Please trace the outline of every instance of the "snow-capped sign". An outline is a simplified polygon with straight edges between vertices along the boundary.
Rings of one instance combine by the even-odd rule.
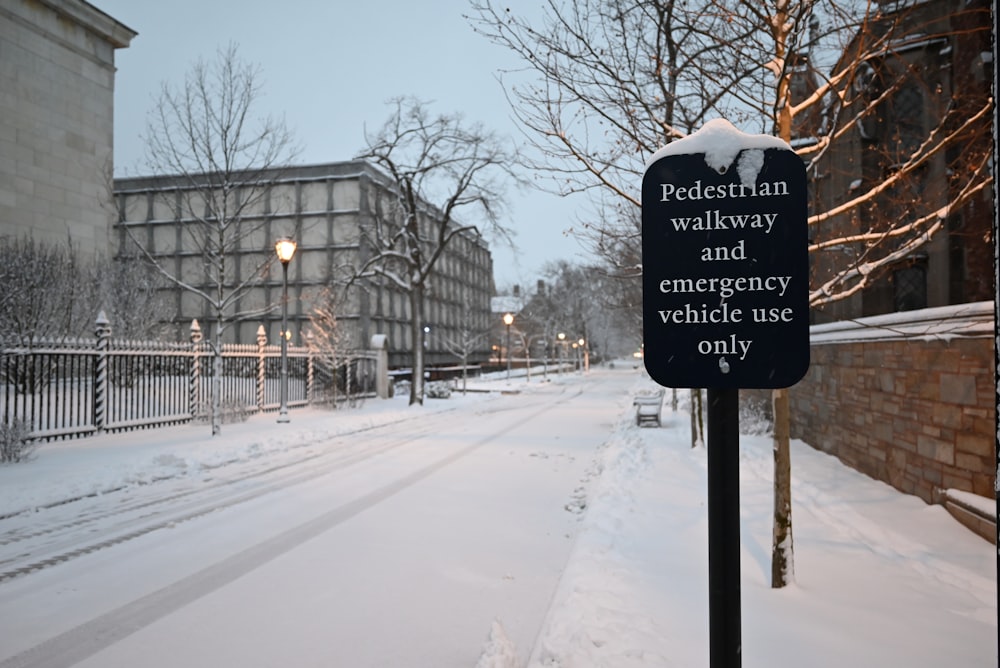
[[[809,365],[809,338],[806,174],[804,164],[785,142],[770,136],[744,134],[724,120],[716,120],[684,139],[669,144],[650,158],[642,182],[643,321],[645,365],[653,380],[667,387],[734,388],[779,388],[791,386],[803,377]]]

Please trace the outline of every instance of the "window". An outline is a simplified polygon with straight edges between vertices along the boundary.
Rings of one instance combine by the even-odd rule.
[[[893,97],[891,113],[892,122],[895,127],[894,136],[897,149],[897,159],[902,162],[917,149],[926,137],[923,120],[924,114],[924,97],[920,88],[914,82],[909,82],[897,91]]]
[[[894,306],[896,311],[907,311],[927,308],[927,291],[926,268],[924,262],[914,262],[914,263],[895,269],[892,274]]]

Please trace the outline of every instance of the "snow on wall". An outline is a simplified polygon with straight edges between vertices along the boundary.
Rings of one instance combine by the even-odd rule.
[[[870,341],[906,338],[917,338],[925,340],[950,340],[955,338],[984,337],[993,335],[993,303],[989,301],[977,302],[888,314],[811,326],[810,331],[811,344],[839,343],[859,341]]]

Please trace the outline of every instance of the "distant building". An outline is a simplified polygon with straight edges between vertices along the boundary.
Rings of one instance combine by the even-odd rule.
[[[110,228],[115,218],[112,193],[114,70],[115,49],[126,48],[137,33],[82,0],[5,0],[0,5],[0,193],[0,235],[15,238],[30,237],[47,244],[71,243],[83,257],[108,252]]]
[[[280,332],[281,266],[275,262],[269,275],[256,281],[250,270],[269,254],[273,255],[275,239],[288,236],[299,244],[289,268],[289,332],[293,342],[302,343],[309,329],[313,305],[325,287],[340,283],[375,252],[371,240],[376,211],[384,209],[380,203],[392,196],[393,185],[389,178],[364,160],[285,168],[268,180],[266,197],[244,216],[255,230],[232,256],[234,281],[252,279],[254,286],[236,310],[255,313],[229,327],[227,341],[252,344],[262,324],[271,342],[277,340]],[[426,365],[455,365],[458,360],[447,344],[462,339],[462,330],[485,331],[489,326],[493,276],[492,257],[484,239],[471,230],[454,237],[436,264],[425,295],[423,344]],[[206,184],[212,175],[190,177],[162,176],[116,179],[115,186],[119,215],[118,248],[128,248],[127,228],[175,274],[199,286],[199,258],[185,243],[184,227],[192,220],[185,210],[185,192],[192,188],[188,178]],[[352,284],[347,301],[338,305],[337,320],[348,348],[365,348],[376,333],[387,336],[391,367],[410,367],[413,345],[409,296],[387,279],[368,279]],[[170,286],[168,302],[173,306],[163,318],[175,327],[175,337],[186,337],[192,319],[198,319],[202,327],[211,326],[213,318],[204,300]],[[469,358],[470,364],[488,361],[490,344],[485,339]]]
[[[994,208],[991,188],[987,188],[959,210],[944,209],[965,181],[972,163],[991,151],[990,115],[970,126],[960,127],[989,99],[993,75],[989,3],[983,0],[882,1],[876,17],[844,52],[850,55],[876,44],[883,44],[875,56],[862,64],[843,108],[837,107],[840,119],[857,118],[849,134],[832,143],[809,177],[814,211],[828,211],[886,181],[926,139],[945,117],[950,119],[940,134],[956,132],[960,140],[933,155],[901,183],[882,192],[865,206],[833,217],[811,230],[813,241],[844,239],[855,233],[888,231],[889,225],[913,221],[920,215],[942,211],[941,230],[917,251],[901,257],[875,277],[869,286],[852,297],[814,311],[819,322],[993,299],[992,243]],[[866,259],[864,244],[847,242],[812,256],[814,288],[853,258]],[[903,236],[885,237],[888,248],[898,248]],[[876,112],[859,115],[860,108],[874,103]]]
[[[522,358],[524,353],[519,336],[512,336],[508,345],[507,335],[508,329],[503,318],[509,314],[513,318],[511,326],[516,331],[523,329],[524,325],[520,316],[528,299],[521,293],[520,285],[514,285],[510,295],[495,295],[491,301],[491,314],[489,324],[489,336],[491,354],[493,361],[498,364],[520,349]]]

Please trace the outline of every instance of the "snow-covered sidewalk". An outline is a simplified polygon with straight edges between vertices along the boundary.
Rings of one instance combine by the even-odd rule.
[[[929,505],[842,465],[838,460],[795,440],[792,446],[795,585],[779,590],[770,589],[770,548],[772,503],[772,446],[770,436],[741,436],[742,658],[746,668],[857,668],[962,666],[966,668],[997,666],[997,598],[996,553],[989,544],[957,523],[941,507]],[[591,495],[582,529],[530,665],[552,667],[709,666],[706,456],[704,449],[690,447],[690,425],[685,411],[673,413],[666,406],[663,429],[635,428],[631,411],[622,416],[604,452],[602,474]],[[491,662],[484,658],[482,665],[516,666]]]
[[[935,667],[997,667],[997,616],[996,553],[992,546],[958,524],[944,511],[866,477],[798,441],[792,447],[795,585],[782,590],[770,590],[771,440],[763,435],[741,437],[741,488],[743,665],[749,668]],[[663,428],[637,428],[630,403],[609,392],[606,400],[622,406],[620,418],[610,429],[579,517],[582,524],[556,594],[534,647],[511,647],[499,616],[492,630],[484,628],[480,668],[523,668],[525,655],[531,667],[708,666],[706,460],[704,448],[691,448],[688,415],[665,408]],[[31,463],[0,467],[0,515],[87,495],[235,461],[252,464],[255,458],[294,457],[335,434],[357,433],[388,421],[415,420],[428,411],[453,411],[456,418],[498,395],[476,392],[409,408],[402,397],[335,413],[310,409],[293,411],[291,425],[278,425],[266,416],[225,428],[222,437],[211,439],[207,426],[188,426],[48,444]],[[544,386],[534,379],[479,383],[479,389],[519,390],[526,401]],[[588,383],[591,392],[600,384],[601,373],[552,378],[551,384]],[[636,391],[656,388],[640,371],[634,372]]]

